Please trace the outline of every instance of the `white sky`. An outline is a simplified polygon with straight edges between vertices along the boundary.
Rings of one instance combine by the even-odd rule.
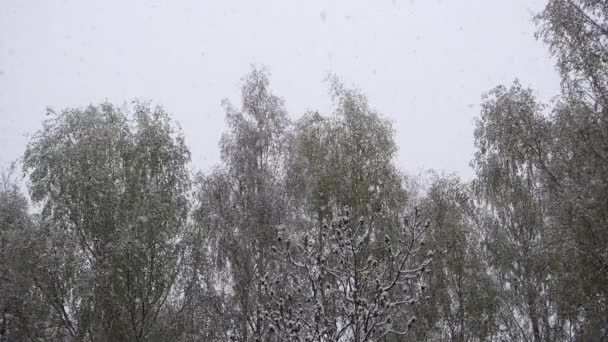
[[[21,156],[30,135],[40,128],[46,108],[82,107],[105,100],[120,104],[133,99],[148,99],[165,107],[181,125],[191,150],[194,169],[207,170],[219,161],[218,141],[224,126],[224,113],[220,105],[221,99],[228,98],[239,105],[240,80],[253,63],[265,65],[271,70],[271,85],[277,94],[285,99],[290,114],[294,119],[310,108],[329,112],[327,86],[323,81],[329,71],[337,74],[349,85],[355,85],[368,95],[371,106],[394,122],[399,153],[398,166],[407,173],[417,173],[424,169],[454,172],[468,180],[474,174],[469,165],[473,152],[473,119],[478,113],[482,93],[499,84],[510,84],[517,76],[524,85],[533,86],[541,100],[548,101],[559,92],[559,80],[545,46],[534,38],[533,15],[543,8],[545,1],[499,0],[253,1],[249,0],[211,1],[150,1],[99,0],[52,1],[0,0],[0,167]]]

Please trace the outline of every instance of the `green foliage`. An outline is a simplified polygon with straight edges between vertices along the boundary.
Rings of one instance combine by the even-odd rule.
[[[331,116],[310,110],[292,124],[282,99],[271,90],[268,70],[254,67],[243,79],[239,109],[224,100],[227,129],[220,142],[221,163],[207,174],[198,173],[191,188],[188,147],[164,109],[136,102],[127,110],[106,103],[81,109],[49,110],[41,130],[33,136],[22,159],[32,201],[42,210],[38,216],[30,214],[27,200],[11,177],[13,169],[2,175],[0,186],[0,341],[328,341],[505,341],[602,341],[608,339],[608,140],[607,5],[599,0],[550,0],[536,19],[541,37],[556,58],[563,91],[550,107],[537,101],[532,90],[515,81],[510,87],[497,86],[484,96],[474,135],[476,151],[472,165],[477,175],[469,185],[454,177],[432,177],[427,189],[423,179],[417,187],[395,167],[396,148],[391,123],[373,110],[364,94],[330,77]],[[419,206],[433,224],[420,222]],[[404,213],[415,207],[413,218]]]
[[[476,206],[472,199],[470,187],[455,177],[435,177],[423,202],[432,224],[427,237],[430,246],[437,250],[429,276],[430,302],[420,314],[421,324],[427,328],[417,336],[419,340],[435,341],[440,336],[448,336],[450,341],[481,341],[492,340],[498,336],[498,283],[488,272],[489,266],[483,246],[483,235],[477,222],[478,214]]]
[[[332,211],[347,205],[352,208],[354,215],[371,215],[375,212],[397,210],[402,207],[405,201],[405,196],[401,186],[401,178],[394,165],[397,150],[393,137],[391,123],[369,108],[366,97],[357,90],[345,88],[337,79],[332,79],[330,89],[335,108],[334,114],[330,117],[325,117],[316,112],[306,113],[296,124],[292,138],[288,170],[291,193],[295,198],[303,200],[305,208],[321,222],[325,219],[331,220]]]
[[[290,123],[282,99],[273,94],[269,85],[268,72],[260,68],[254,68],[244,79],[241,93],[242,105],[240,111],[224,100],[228,130],[224,134],[220,143],[223,164],[211,174],[198,176],[197,206],[195,218],[198,228],[206,232],[205,243],[212,248],[211,256],[219,276],[210,282],[218,289],[216,298],[224,298],[228,302],[219,311],[222,323],[234,327],[233,335],[238,335],[240,340],[248,341],[252,335],[259,335],[262,328],[256,318],[255,305],[261,300],[258,279],[266,272],[271,272],[269,249],[279,228],[286,219],[286,200],[284,190],[284,161],[286,132]]]
[[[24,168],[29,171],[32,198],[43,205],[41,231],[46,241],[42,247],[43,256],[40,289],[63,327],[71,337],[77,340],[102,339],[139,341],[160,338],[166,330],[159,319],[166,313],[168,298],[179,301],[179,294],[172,293],[182,267],[185,245],[183,239],[188,212],[187,192],[189,188],[188,170],[189,154],[182,137],[176,135],[167,114],[160,108],[151,109],[147,104],[135,103],[132,121],[119,109],[109,104],[91,106],[84,110],[66,110],[59,114],[49,112],[50,117],[29,144],[24,157]]]
[[[34,239],[36,232],[34,223],[28,212],[28,203],[25,197],[21,194],[13,177],[14,169],[14,164],[7,170],[2,170],[0,177],[0,315],[0,341],[34,341],[40,338],[49,338],[53,336],[45,324],[49,309],[40,303],[41,298],[34,285],[34,278],[38,257]]]
[[[608,49],[606,43],[608,43],[608,29],[606,25],[608,18],[608,10],[604,1],[600,0],[550,0],[543,11],[535,17],[540,29],[537,34],[548,46],[550,51],[557,59],[557,67],[561,74],[563,92],[566,97],[583,98],[593,104],[606,108],[608,104]]]

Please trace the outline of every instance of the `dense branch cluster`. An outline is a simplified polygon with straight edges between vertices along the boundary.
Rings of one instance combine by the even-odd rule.
[[[417,208],[412,219],[405,216],[396,241],[387,234],[380,238],[373,221],[369,222],[362,218],[356,222],[351,221],[348,210],[340,217],[329,225],[322,225],[320,229],[324,245],[304,233],[299,241],[292,242],[290,238],[278,237],[278,247],[273,247],[279,260],[286,260],[286,272],[270,276],[267,272],[261,281],[261,286],[270,298],[267,304],[260,308],[260,318],[268,322],[267,336],[269,340],[286,341],[376,341],[389,334],[405,335],[416,320],[410,308],[419,305],[425,289],[425,276],[429,272],[433,251],[424,246],[424,230],[429,224],[421,224]]]

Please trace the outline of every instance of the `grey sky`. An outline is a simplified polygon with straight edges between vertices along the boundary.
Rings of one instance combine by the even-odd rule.
[[[323,80],[329,71],[337,74],[349,85],[356,85],[367,95],[372,106],[394,122],[400,149],[398,163],[402,170],[413,174],[428,168],[456,173],[468,179],[473,174],[468,165],[473,153],[473,117],[478,113],[481,94],[497,84],[510,84],[515,77],[536,89],[541,100],[548,101],[559,91],[559,80],[544,45],[534,39],[532,16],[542,8],[545,1],[504,0],[500,1],[480,0],[278,1],[133,1],[115,0],[93,1],[42,1],[0,0],[0,167],[21,156],[27,140],[25,134],[34,132],[40,127],[47,105],[54,108],[79,107],[105,100],[120,104],[135,98],[148,99],[165,107],[181,125],[192,152],[195,169],[207,170],[219,160],[218,141],[224,126],[224,114],[219,102],[224,97],[238,104],[240,80],[253,63],[266,65],[271,71],[271,84],[276,93],[284,98],[291,116],[295,119],[308,109],[329,110],[327,87]]]

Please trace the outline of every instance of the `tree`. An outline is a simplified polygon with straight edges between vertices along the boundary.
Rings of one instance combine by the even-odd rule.
[[[537,37],[541,38],[549,47],[551,53],[557,57],[557,66],[562,78],[562,88],[565,96],[584,99],[593,105],[597,105],[604,114],[608,104],[608,49],[606,45],[608,41],[608,31],[606,24],[608,17],[608,10],[603,0],[550,0],[544,9],[535,19],[539,27]]]
[[[90,106],[84,110],[69,109],[57,114],[51,111],[43,126],[28,145],[24,158],[24,167],[29,172],[32,199],[43,205],[41,223],[46,242],[38,285],[66,334],[75,340],[153,341],[169,339],[174,321],[178,319],[183,297],[176,286],[183,267],[185,246],[184,236],[188,211],[187,193],[189,186],[188,166],[189,154],[182,137],[176,133],[167,113],[159,107],[152,109],[148,104],[135,103],[132,121],[119,109],[109,104]]]
[[[608,314],[607,300],[608,296],[608,234],[606,229],[608,197],[608,101],[608,51],[606,47],[608,36],[608,10],[604,1],[588,0],[554,0],[549,2],[543,12],[537,16],[539,35],[549,46],[558,63],[558,69],[562,77],[562,95],[553,110],[552,127],[552,149],[546,153],[549,157],[544,169],[546,188],[552,199],[549,206],[550,216],[563,241],[561,249],[566,256],[560,278],[560,310],[569,321],[576,336],[592,340],[608,338],[605,319]]]
[[[33,277],[36,263],[39,256],[35,243],[36,233],[34,220],[29,216],[27,199],[21,193],[13,178],[15,163],[10,168],[1,172],[0,177],[0,341],[35,341],[41,338],[51,338],[45,326],[48,310],[44,305],[40,305],[40,297],[34,286]]]
[[[432,260],[434,252],[425,246],[424,234],[430,222],[423,223],[417,208],[413,216],[402,216],[400,236],[393,240],[388,234],[382,239],[376,239],[373,232],[381,229],[375,222],[360,218],[356,223],[347,208],[331,224],[320,227],[326,243],[321,250],[318,246],[317,234],[304,233],[300,239],[279,236],[273,250],[277,257],[277,268],[282,268],[282,272],[264,275],[261,282],[269,301],[258,304],[259,318],[268,324],[263,336],[269,341],[352,341],[357,342],[378,341],[390,335],[407,335],[413,328],[416,318],[412,314],[413,308],[424,304],[426,285],[426,272]]]
[[[231,296],[230,303],[222,314],[226,321],[232,321],[236,328],[233,333],[242,341],[248,341],[254,336],[259,336],[262,327],[258,324],[255,307],[260,298],[260,289],[257,281],[263,273],[271,271],[269,248],[276,235],[277,229],[285,220],[285,197],[283,189],[284,169],[283,165],[285,136],[289,123],[283,101],[271,92],[267,70],[260,68],[254,68],[243,80],[241,92],[242,103],[241,110],[235,109],[228,101],[224,101],[228,130],[222,137],[220,145],[221,149],[222,167],[212,175],[199,177],[199,204],[196,217],[199,227],[212,231],[210,245],[214,246],[212,258],[217,259],[218,270],[226,270],[229,274],[228,280]],[[217,286],[225,289],[225,284]]]
[[[345,87],[336,77],[330,79],[330,95],[334,103],[335,111],[331,117],[325,117],[317,112],[311,112],[304,115],[296,124],[291,138],[288,163],[288,183],[291,195],[298,204],[302,204],[311,216],[320,224],[325,220],[332,221],[332,212],[346,205],[350,207],[354,215],[370,216],[381,211],[386,214],[393,209],[398,214],[405,203],[406,195],[403,189],[401,176],[394,165],[397,149],[394,139],[391,123],[369,107],[367,99],[359,90]]]
[[[448,341],[458,342],[471,341],[492,341],[498,334],[498,284],[492,277],[486,254],[483,247],[484,235],[479,223],[479,214],[469,184],[462,183],[456,176],[434,176],[422,205],[433,223],[427,233],[427,242],[437,250],[428,279],[430,290],[430,301],[419,314],[420,321],[419,330],[423,325],[426,329],[417,335],[418,340],[437,341],[446,336]]]
[[[488,209],[484,224],[487,228],[487,246],[490,253],[490,264],[494,267],[503,286],[501,299],[509,302],[504,305],[512,312],[505,325],[510,326],[509,333],[522,332],[520,338],[533,341],[552,340],[561,328],[560,323],[550,319],[555,306],[551,299],[548,279],[552,276],[551,250],[553,236],[547,225],[547,198],[542,187],[542,172],[550,143],[550,126],[541,114],[542,107],[535,100],[530,89],[524,88],[516,81],[511,88],[497,87],[486,96],[475,132],[476,153],[474,163],[477,173],[475,186],[478,197]]]

